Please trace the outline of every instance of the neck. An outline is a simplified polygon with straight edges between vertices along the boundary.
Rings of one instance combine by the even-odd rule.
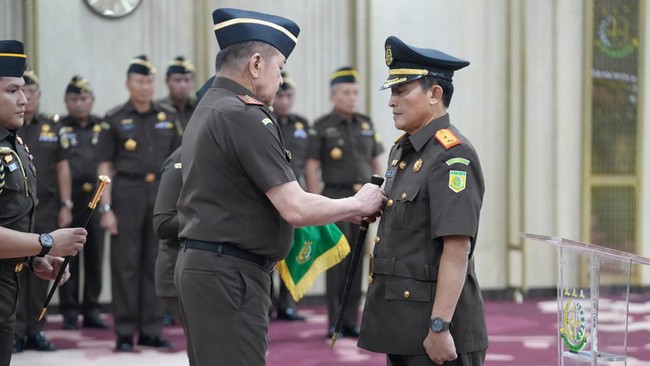
[[[133,105],[137,112],[142,113],[148,112],[151,108],[151,102],[149,101],[143,102],[139,102],[132,99],[131,100],[131,101]]]
[[[186,107],[189,101],[189,97],[175,98],[171,96],[170,97],[170,98],[175,107],[182,109]]]
[[[246,70],[241,70],[241,72],[228,70],[223,69],[217,72],[216,76],[220,77],[224,77],[232,80],[236,82],[254,93],[255,92],[253,84],[251,79],[249,77],[245,77],[249,74],[244,71]]]
[[[75,118],[76,121],[79,126],[84,127],[88,124],[89,120],[89,116],[87,116],[85,117],[79,118]]]
[[[337,112],[345,121],[350,122],[351,122],[354,116],[354,113],[346,113],[339,110],[337,110]]]

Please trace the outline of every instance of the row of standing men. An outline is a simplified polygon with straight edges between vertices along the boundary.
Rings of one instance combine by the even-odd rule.
[[[114,183],[105,193],[104,203],[87,227],[89,237],[81,259],[71,261],[71,279],[60,288],[60,310],[64,317],[63,329],[78,329],[78,314],[83,314],[83,327],[104,329],[109,328],[100,316],[99,296],[101,292],[105,229],[111,233],[111,280],[117,351],[133,350],[133,335],[139,334],[138,345],[172,348],[173,344],[162,338],[163,308],[158,296],[177,319],[182,318],[174,306],[176,294],[173,283],[173,266],[178,248],[177,240],[159,242],[152,223],[161,167],[166,158],[180,145],[182,133],[197,103],[194,97],[194,67],[180,55],[169,63],[165,81],[170,93],[166,98],[153,102],[154,66],[142,55],[130,61],[127,73],[128,102],[111,109],[103,119],[91,113],[95,97],[90,83],[82,76],[74,76],[66,87],[64,100],[68,113],[64,118],[39,111],[41,95],[39,79],[31,69],[24,72],[26,103],[25,124],[17,131],[32,152],[35,168],[39,172],[35,232],[47,233],[78,222],[92,195],[98,173],[112,176]],[[371,174],[380,172],[378,157],[383,148],[368,116],[357,113],[359,75],[353,68],[345,67],[334,72],[330,77],[332,112],[320,118],[311,130],[306,118],[292,113],[295,85],[286,73],[274,102],[274,113],[281,126],[287,147],[292,153],[291,166],[304,187],[332,198],[351,196]],[[44,320],[37,321],[49,283],[23,270],[13,351],[20,352],[24,349],[47,351],[56,349],[43,332]],[[334,322],[347,266],[346,261],[327,272],[328,338],[332,335]],[[298,314],[287,288],[281,284],[276,309],[278,320],[305,320]],[[343,334],[358,336],[359,328],[355,306],[350,306],[344,318]],[[357,274],[352,291],[352,302],[358,305],[361,298],[361,277]],[[356,224],[338,223],[352,244],[356,233]],[[81,303],[79,299],[79,265],[82,258],[85,276]],[[325,185],[322,191],[319,176],[321,170]],[[163,217],[168,213],[155,211]]]

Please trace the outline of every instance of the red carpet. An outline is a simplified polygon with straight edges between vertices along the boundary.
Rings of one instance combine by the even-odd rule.
[[[557,364],[557,310],[554,300],[537,301],[527,300],[522,304],[506,301],[491,301],[486,304],[490,342],[486,365],[540,366]],[[300,312],[308,317],[308,322],[272,322],[269,331],[270,340],[267,361],[268,366],[306,366],[353,365],[358,366],[385,365],[384,356],[357,349],[355,340],[347,338],[339,339],[333,352],[329,350],[329,341],[325,339],[326,319],[324,306],[299,307]],[[111,351],[114,346],[114,335],[112,330],[105,331],[95,330],[61,331],[61,317],[53,314],[49,318],[46,333],[60,350],[49,355],[63,356],[68,352],[75,355],[74,364],[85,364],[80,358],[105,364],[117,364],[118,355]],[[650,366],[650,300],[636,300],[630,307],[630,334],[628,338],[628,365],[639,366]],[[174,355],[180,360],[186,344],[179,326],[165,328],[164,335],[178,345]],[[45,354],[29,351],[16,356],[12,365],[36,365],[39,358]],[[147,359],[157,356],[161,359],[173,357],[147,351],[142,353],[138,361],[119,361],[120,365],[147,365]],[[601,324],[607,323],[607,307],[601,307]],[[167,364],[157,360],[156,365]],[[115,363],[109,360],[116,357]]]

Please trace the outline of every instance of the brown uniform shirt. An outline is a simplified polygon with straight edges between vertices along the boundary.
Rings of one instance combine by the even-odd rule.
[[[143,114],[136,111],[132,103],[130,101],[118,106],[106,113],[105,121],[101,125],[102,129],[96,149],[97,158],[98,162],[107,161],[114,162],[115,176],[123,175],[134,178],[143,178],[148,174],[153,174],[157,176],[165,160],[181,143],[182,129],[172,108],[164,104],[155,102],[149,111]]]
[[[308,137],[307,132],[309,128],[309,124],[306,118],[295,114],[290,114],[285,120],[278,120],[279,125],[282,133],[286,148],[291,154],[291,159],[290,163],[296,177],[299,181],[304,178],[304,170],[306,158]]]
[[[359,114],[355,114],[351,122],[346,122],[337,112],[333,111],[317,120],[309,131],[309,136],[307,158],[321,161],[322,179],[325,184],[346,185],[351,186],[356,183],[368,183],[373,172],[371,160],[383,152],[383,148],[373,127],[370,117]]]
[[[374,249],[374,268],[364,310],[359,347],[381,353],[405,355],[427,354],[422,344],[429,331],[428,324],[435,299],[438,269],[443,247],[443,236],[458,235],[471,237],[472,252],[464,285],[452,321],[451,333],[458,353],[468,353],[486,349],[488,344],[482,296],[475,274],[473,252],[475,245],[484,190],[484,181],[478,156],[470,143],[449,121],[449,116],[445,115],[433,121],[412,136],[403,136],[392,149],[386,174],[385,190],[389,199],[385,207],[379,226]],[[452,141],[452,133],[460,143],[446,148],[434,135],[441,130],[443,141]]]
[[[229,242],[252,253],[274,260],[283,259],[288,254],[293,236],[293,226],[284,220],[265,194],[272,187],[295,180],[277,121],[273,119],[269,108],[251,97],[253,93],[230,79],[217,76],[212,86],[200,101],[185,132],[182,149],[183,186],[178,204],[178,211],[180,223],[180,238],[216,242]]]
[[[68,152],[69,144],[62,125],[59,121],[59,116],[45,113],[37,113],[29,124],[25,123],[17,132],[29,148],[37,174],[37,189],[38,193],[35,223],[35,230],[39,232],[49,232],[58,229],[58,212],[61,204],[59,193],[57,163],[68,158]]]
[[[180,108],[173,104],[173,101],[170,96],[168,96],[160,100],[160,102],[164,103],[172,107],[176,111],[178,119],[183,129],[185,129],[198,103],[195,98],[189,98],[188,102],[184,108]]]
[[[64,127],[64,131],[69,145],[68,153],[70,169],[72,181],[73,191],[81,189],[88,192],[94,189],[94,186],[97,180],[97,161],[95,155],[95,149],[99,139],[99,135],[101,131],[101,119],[97,116],[91,115],[87,124],[82,128],[74,118],[67,116],[60,120]],[[88,182],[92,186],[87,185]]]

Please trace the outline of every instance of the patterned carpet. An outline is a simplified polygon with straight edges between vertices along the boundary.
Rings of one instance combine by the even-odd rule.
[[[534,301],[529,299],[520,304],[508,301],[489,301],[486,305],[490,343],[486,365],[505,366],[537,366],[557,364],[557,308],[554,300]],[[20,366],[63,365],[67,366],[88,365],[132,365],[147,366],[188,365],[184,352],[185,343],[181,329],[177,326],[165,328],[164,335],[178,345],[175,352],[163,352],[147,349],[139,349],[135,354],[117,354],[113,352],[114,338],[112,331],[89,330],[69,331],[60,330],[62,318],[56,314],[48,317],[47,334],[60,350],[49,353],[27,351],[13,356],[12,365]],[[318,366],[343,365],[356,366],[385,365],[384,356],[357,349],[355,340],[347,338],[339,339],[333,352],[329,350],[329,341],[325,339],[326,319],[324,306],[300,307],[300,312],[308,317],[308,322],[272,322],[269,331],[270,341],[267,360],[267,366]],[[628,366],[650,366],[650,300],[638,299],[630,305],[630,321],[628,343]],[[606,303],[601,309],[601,325],[607,325],[609,308]],[[104,316],[107,321],[111,321],[110,316]]]

